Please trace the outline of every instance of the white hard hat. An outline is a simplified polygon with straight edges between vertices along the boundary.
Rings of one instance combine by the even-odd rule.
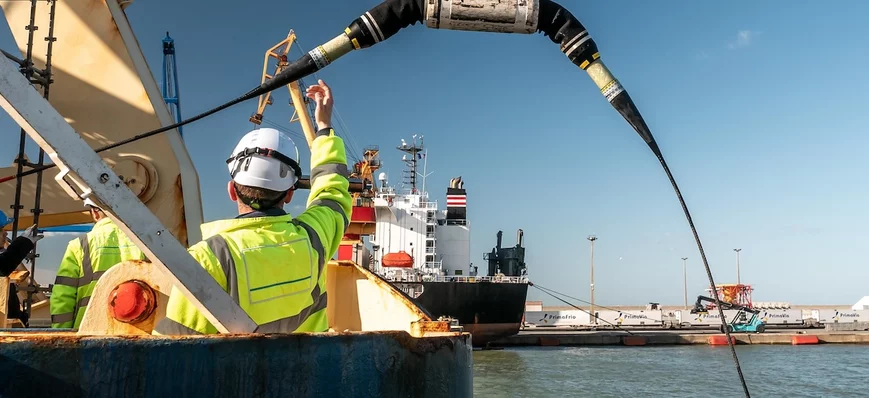
[[[238,143],[227,162],[230,175],[233,181],[244,186],[257,187],[279,192],[287,191],[295,185],[301,174],[301,169],[298,163],[299,154],[296,145],[288,136],[273,128],[260,128],[247,133]]]

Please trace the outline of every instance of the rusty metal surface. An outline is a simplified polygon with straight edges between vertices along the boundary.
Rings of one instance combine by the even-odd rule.
[[[142,397],[226,396],[237,397],[270,396],[357,397],[471,397],[473,385],[472,354],[469,336],[414,338],[402,332],[278,335],[223,335],[176,338],[141,336],[88,337],[65,333],[0,333],[0,370],[7,376],[0,385],[0,396],[42,396]]]

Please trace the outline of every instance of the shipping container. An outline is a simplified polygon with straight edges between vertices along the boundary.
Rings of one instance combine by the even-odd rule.
[[[818,310],[819,319],[818,320],[820,324],[833,323],[858,322],[869,322],[869,310],[836,309],[825,309],[821,310]]]
[[[721,323],[719,314],[717,309],[711,310],[707,313],[690,314],[690,310],[677,311],[677,317],[681,326],[683,327],[698,326],[704,326],[711,327],[720,326]],[[738,312],[737,310],[724,310],[725,319],[728,323]]]
[[[610,326],[662,326],[662,311],[658,310],[636,310],[632,311],[597,311],[598,321],[598,325],[603,327]]]
[[[758,315],[765,324],[770,325],[796,325],[803,324],[803,314],[802,310],[786,309],[762,309]]]
[[[530,326],[542,327],[563,326],[572,326],[576,327],[589,325],[590,317],[588,313],[576,310],[569,310],[567,311],[529,311],[525,313],[525,323]]]

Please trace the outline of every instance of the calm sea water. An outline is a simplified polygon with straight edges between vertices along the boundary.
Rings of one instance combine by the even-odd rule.
[[[655,396],[678,397],[744,397],[728,347],[676,346],[669,347],[534,347],[474,352],[474,392],[476,397],[644,397]],[[785,346],[737,346],[737,353],[752,397],[869,397],[869,346],[847,345]]]

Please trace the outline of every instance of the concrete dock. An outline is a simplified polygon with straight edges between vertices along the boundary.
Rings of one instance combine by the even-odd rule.
[[[633,346],[656,345],[716,345],[727,344],[724,334],[710,330],[631,330],[632,335],[624,331],[581,331],[550,328],[538,330],[523,330],[519,334],[490,343],[491,347],[539,346],[601,346],[624,345]],[[869,331],[828,331],[821,329],[780,329],[778,330],[769,330],[763,333],[732,333],[735,344],[777,344],[794,345],[817,344],[869,344]]]

